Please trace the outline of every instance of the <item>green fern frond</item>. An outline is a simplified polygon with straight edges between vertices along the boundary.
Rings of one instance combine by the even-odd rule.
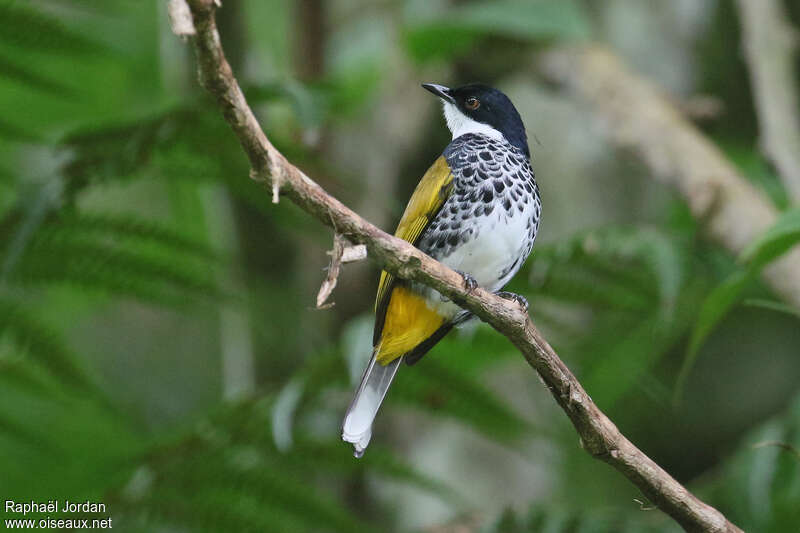
[[[19,346],[22,351],[65,383],[83,390],[96,391],[96,385],[94,381],[80,362],[78,357],[69,348],[66,342],[60,335],[37,320],[30,311],[17,303],[0,297],[0,332],[11,337],[15,345]]]
[[[305,533],[311,531],[329,532],[334,531],[376,531],[360,524],[351,529],[342,529],[334,524],[320,523],[314,518],[284,509],[276,502],[268,501],[254,496],[246,491],[220,487],[214,483],[197,486],[176,488],[171,487],[155,489],[147,500],[140,502],[132,510],[147,517],[151,528],[166,525],[194,531],[219,532],[242,531],[289,532]]]
[[[109,181],[130,179],[152,162],[153,155],[159,147],[172,151],[194,129],[199,128],[198,116],[202,111],[183,105],[165,108],[150,116],[106,125],[77,129],[64,137],[59,144],[72,150],[74,157],[61,169],[66,181],[67,196],[72,197],[75,193],[91,183],[100,183]],[[203,157],[203,150],[197,150],[198,157]]]
[[[682,530],[663,513],[642,513],[634,514],[620,510],[604,509],[572,509],[550,505],[533,505],[527,513],[506,509],[484,532],[489,533],[542,533],[546,532],[561,533],[677,533]]]
[[[683,243],[659,231],[649,228],[625,228],[611,227],[579,234],[565,242],[537,249],[531,273],[531,283],[541,292],[576,303],[583,299],[589,305],[622,310],[639,311],[652,308],[654,299],[660,300],[663,305],[671,306],[676,298],[686,275],[688,253]]]
[[[42,138],[38,135],[31,132],[25,127],[0,119],[0,139],[3,139],[7,141],[30,143],[38,143],[42,141]]]
[[[252,528],[259,515],[268,521],[274,513],[282,521],[293,524],[301,530],[340,531],[373,531],[375,530],[358,520],[339,503],[318,491],[309,480],[304,481],[280,462],[264,463],[260,451],[252,447],[228,446],[222,449],[195,450],[186,455],[174,456],[156,465],[155,493],[160,495],[157,502],[139,502],[137,507],[146,508],[153,503],[167,508],[178,522],[188,519],[187,515],[176,511],[174,506],[163,501],[163,496],[170,493],[180,495],[181,500],[188,502],[207,491],[206,495],[213,498],[204,506],[208,512],[207,519],[222,525],[229,521],[228,529],[239,530],[230,524],[237,523],[244,528],[248,523]],[[197,500],[188,510],[193,515],[200,511]]]
[[[448,486],[420,472],[377,443],[371,445],[369,454],[359,461],[354,461],[349,448],[340,441],[338,431],[332,434],[324,442],[301,433],[294,435],[291,447],[283,452],[278,449],[271,429],[272,401],[269,397],[235,404],[224,404],[209,417],[209,425],[191,436],[181,435],[155,445],[148,456],[155,458],[154,466],[160,464],[161,458],[184,454],[184,450],[201,448],[209,446],[234,447],[249,447],[258,451],[260,461],[264,463],[262,467],[281,472],[295,479],[313,480],[321,476],[356,475],[360,473],[366,473],[426,490],[447,501],[461,501],[458,495]]]
[[[545,297],[559,303],[564,303],[583,311],[570,319],[581,325],[577,335],[568,336],[562,349],[585,357],[584,384],[599,404],[607,407],[615,403],[640,382],[662,357],[684,339],[700,307],[706,282],[697,272],[703,269],[690,249],[691,242],[678,235],[646,227],[638,228],[611,227],[580,234],[569,240],[540,250],[531,273],[534,286],[534,297]]]
[[[101,44],[88,38],[84,33],[70,29],[57,18],[22,2],[8,2],[0,8],[0,42],[19,49],[62,54],[90,53],[95,54],[105,49]]]
[[[424,474],[399,458],[389,450],[375,443],[370,445],[368,454],[358,461],[354,461],[349,448],[337,436],[333,442],[320,442],[301,437],[296,439],[290,453],[275,455],[277,461],[292,462],[295,468],[301,469],[309,476],[322,472],[354,475],[356,473],[362,471],[396,482],[404,483],[424,490],[442,499],[453,502],[462,501],[456,492],[449,486]]]
[[[413,372],[399,372],[387,402],[389,406],[397,401],[417,407],[426,413],[450,417],[479,432],[501,442],[510,443],[524,435],[532,429],[530,424],[518,415],[492,392],[481,384],[477,380],[445,367],[431,357],[421,360]]]
[[[270,508],[258,509],[259,503],[248,496],[237,492],[203,487],[189,491],[182,489],[158,487],[152,490],[147,499],[128,507],[122,507],[126,513],[132,513],[139,517],[148,531],[166,526],[183,530],[209,532],[248,531],[283,531],[292,532],[309,531],[303,522],[279,509]]]
[[[75,91],[71,88],[58,81],[38,73],[9,59],[7,56],[0,54],[0,77],[17,82],[38,90],[44,92],[64,98],[69,98],[74,97]]]
[[[250,430],[236,429],[232,432],[238,443],[254,445],[264,452],[264,461],[273,466],[269,468],[285,469],[298,478],[312,479],[321,474],[353,475],[364,472],[390,480],[407,484],[425,490],[442,499],[453,502],[461,500],[455,491],[446,485],[418,471],[411,465],[403,461],[378,443],[371,443],[368,454],[358,461],[353,460],[350,447],[341,442],[338,432],[332,435],[330,440],[322,441],[311,439],[303,435],[294,435],[292,447],[284,452],[278,451],[271,433],[262,430],[270,427],[269,422],[254,416],[261,428],[255,428],[253,424],[249,423]]]
[[[92,238],[109,239],[110,243],[116,245],[154,244],[167,252],[184,256],[188,254],[202,260],[217,262],[221,261],[220,254],[204,243],[172,227],[160,222],[122,213],[95,213],[75,212],[61,214],[50,222],[45,230],[51,232],[54,240],[67,239],[71,236],[80,235]]]
[[[5,242],[0,259],[0,280],[5,280],[16,267],[19,260],[49,214],[55,207],[59,199],[61,189],[58,181],[51,180],[40,186],[33,193],[20,195],[20,205],[15,209],[10,210],[0,222],[0,242]]]
[[[509,340],[489,327],[478,323],[473,331],[464,331],[458,330],[450,334],[436,345],[426,358],[435,358],[437,363],[448,369],[460,372],[465,375],[476,377],[491,367],[507,362],[510,358],[521,357],[518,351]],[[519,291],[529,295],[529,291]]]
[[[127,478],[133,465],[131,459],[140,452],[141,438],[130,430],[129,422],[120,411],[110,409],[108,403],[96,395],[74,387],[65,387],[50,372],[46,372],[27,357],[18,357],[0,372],[0,387],[3,391],[3,400],[0,404],[0,466],[3,472],[3,483],[14,488],[15,492],[30,497],[46,492],[60,498],[100,497],[102,492],[109,489]]]
[[[796,504],[800,499],[800,395],[795,395],[785,410],[759,426],[743,439],[739,447],[729,458],[717,474],[719,480],[709,487],[716,501],[715,506],[728,509],[728,517],[745,531],[792,531],[800,521],[800,507]]]
[[[605,349],[591,351],[593,360],[582,381],[585,388],[602,408],[607,408],[614,404],[638,383],[644,373],[650,370],[686,330],[666,321],[664,317],[657,315],[633,325],[614,341],[607,335],[603,336],[611,341]]]
[[[313,221],[296,211],[275,210],[268,194],[258,185],[248,180],[242,180],[241,175],[247,172],[246,160],[231,150],[237,148],[229,141],[220,141],[216,133],[222,125],[218,116],[209,113],[198,104],[189,104],[168,108],[144,119],[74,131],[63,139],[63,144],[72,150],[74,157],[62,170],[66,179],[66,195],[69,199],[89,184],[128,180],[146,175],[164,176],[169,179],[176,179],[222,183],[238,198],[255,208],[273,223],[294,233],[315,227]]]
[[[91,291],[103,290],[110,293],[134,297],[147,301],[171,305],[184,306],[190,303],[187,299],[216,299],[233,297],[223,293],[214,280],[209,264],[193,264],[187,261],[182,261],[173,254],[153,254],[135,250],[111,247],[91,242],[74,242],[54,239],[41,231],[30,244],[9,277],[9,281],[25,286],[63,284],[82,287]]]
[[[536,285],[531,288],[533,296],[542,295],[561,301],[585,306],[603,311],[613,310],[617,312],[640,313],[653,307],[652,291],[639,289],[638,283],[634,286],[608,276],[592,267],[591,263],[580,258],[572,258],[569,263],[552,263],[546,273],[537,275]]]

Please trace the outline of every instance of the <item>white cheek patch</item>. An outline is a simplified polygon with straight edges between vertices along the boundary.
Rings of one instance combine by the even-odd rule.
[[[455,104],[447,101],[443,101],[443,106],[444,114],[448,127],[452,134],[453,139],[469,133],[482,134],[499,140],[503,139],[502,133],[487,124],[476,121],[462,113]]]

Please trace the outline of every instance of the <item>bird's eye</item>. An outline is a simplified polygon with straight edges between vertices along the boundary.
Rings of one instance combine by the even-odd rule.
[[[479,108],[480,104],[480,101],[474,97],[470,97],[466,99],[465,104],[466,107],[471,110],[475,110]]]

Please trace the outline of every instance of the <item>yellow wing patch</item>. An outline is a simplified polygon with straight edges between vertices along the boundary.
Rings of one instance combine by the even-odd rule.
[[[444,323],[444,319],[428,306],[424,299],[404,286],[398,285],[392,290],[390,302],[387,311],[380,342],[376,347],[376,358],[379,363],[385,365],[415,348],[419,344],[428,338]]]
[[[394,276],[382,270],[375,306],[377,318],[374,339],[378,361],[383,364],[387,364],[411,350],[427,338],[443,324],[443,319],[426,305],[425,300],[402,286],[395,286]],[[394,235],[414,244],[448,197],[452,190],[453,176],[445,157],[439,157],[428,170],[418,184],[406,208]]]

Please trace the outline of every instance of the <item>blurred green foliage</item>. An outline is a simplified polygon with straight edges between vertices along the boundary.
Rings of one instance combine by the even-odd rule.
[[[273,205],[267,192],[248,180],[247,161],[213,103],[195,86],[191,54],[169,32],[164,3],[123,0],[0,1],[0,325],[0,492],[17,501],[59,499],[104,501],[120,529],[131,531],[406,531],[477,512],[484,532],[675,532],[676,527],[615,473],[580,450],[574,432],[508,341],[483,325],[447,338],[416,367],[399,373],[365,458],[357,462],[339,440],[338,421],[370,349],[374,267],[347,266],[331,311],[310,310],[331,235],[286,201]],[[532,315],[596,401],[638,445],[747,531],[784,532],[800,523],[799,315],[758,282],[758,272],[800,240],[800,217],[757,149],[753,111],[736,108],[704,128],[785,214],[738,259],[704,240],[683,202],[658,189],[658,206],[630,212],[612,205],[602,225],[588,222],[570,202],[566,216],[548,207],[564,185],[557,169],[538,174],[545,193],[545,223],[533,257],[509,287],[530,299]],[[276,146],[352,207],[382,214],[390,227],[417,178],[445,141],[439,116],[406,111],[414,97],[392,91],[432,76],[503,84],[520,76],[547,94],[530,72],[530,54],[554,43],[607,37],[605,26],[626,11],[582,1],[426,2],[300,2],[225,0],[222,35],[241,82]],[[695,83],[735,106],[751,97],[739,62],[736,24],[728,2],[719,2],[696,27]],[[561,148],[569,159],[592,161],[592,149],[570,144],[542,147],[533,143],[536,169]],[[304,40],[319,40],[324,66],[310,76],[296,75],[308,49]],[[415,115],[408,145],[398,150],[381,134],[403,126],[400,116]],[[231,359],[248,367],[242,393],[231,394],[224,376]],[[515,100],[524,111],[561,97],[536,93]],[[323,34],[304,32],[303,16],[325,17]],[[566,234],[550,222],[560,216],[582,229]],[[551,126],[527,115],[531,137]],[[603,186],[604,179],[588,171],[581,187]],[[630,175],[629,155],[611,153]],[[527,478],[522,464],[538,468],[536,479]],[[649,7],[653,22],[664,13]]]

